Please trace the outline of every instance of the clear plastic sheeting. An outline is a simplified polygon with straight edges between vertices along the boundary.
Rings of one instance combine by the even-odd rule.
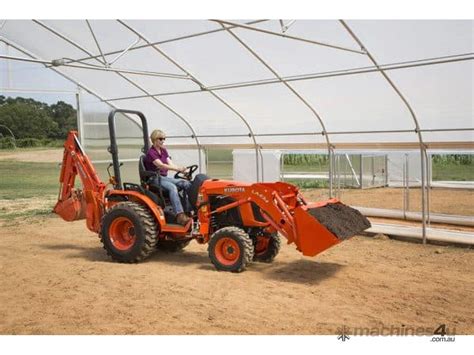
[[[265,20],[243,21],[165,20],[7,20],[0,32],[0,41],[9,44],[9,55],[42,61],[49,67],[48,61],[57,60],[52,68],[111,107],[139,109],[146,112],[155,127],[163,127],[173,136],[189,136],[176,144],[200,144],[199,135],[209,144],[223,144],[232,136],[233,144],[332,144],[365,143],[369,144],[428,143],[438,142],[436,136],[425,130],[442,130],[439,142],[467,142],[472,136],[473,58],[473,21],[389,21],[283,20]],[[25,68],[14,80],[20,87],[29,77]],[[414,132],[419,125],[421,136]]]

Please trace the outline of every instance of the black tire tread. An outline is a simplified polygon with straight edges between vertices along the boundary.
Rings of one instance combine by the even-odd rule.
[[[281,248],[281,239],[278,233],[274,233],[270,235],[271,240],[269,243],[268,249],[263,254],[259,255],[258,256],[255,252],[253,260],[257,262],[269,263],[273,262],[275,258],[278,254]]]
[[[217,270],[229,271],[234,272],[240,272],[244,271],[247,266],[252,262],[254,255],[254,246],[252,240],[246,232],[240,228],[233,226],[229,226],[220,229],[212,235],[209,243],[208,248],[209,257]],[[217,259],[215,258],[214,253],[214,245],[215,243],[221,235],[227,236],[232,235],[240,242],[243,248],[243,256],[238,264],[230,268],[221,266]]]
[[[139,217],[144,226],[145,234],[145,240],[138,255],[133,258],[127,260],[119,257],[111,251],[107,247],[104,241],[101,228],[99,236],[104,248],[109,256],[115,261],[123,263],[136,263],[142,261],[152,254],[156,249],[158,234],[156,220],[149,210],[145,206],[135,202],[128,201],[119,203],[111,208],[102,218],[101,225],[102,227],[105,216],[112,211],[120,209],[132,209]]]

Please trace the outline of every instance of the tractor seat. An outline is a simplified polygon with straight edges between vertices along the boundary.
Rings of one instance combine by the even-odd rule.
[[[155,182],[157,180],[152,180],[154,177],[159,176],[159,172],[149,171],[145,169],[144,161],[145,155],[141,155],[139,159],[139,171],[140,181],[142,185],[149,185],[149,190],[153,192],[166,198],[169,198],[169,194],[167,190],[162,189],[161,185]]]

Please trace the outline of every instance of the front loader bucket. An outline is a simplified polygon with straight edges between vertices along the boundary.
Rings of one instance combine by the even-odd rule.
[[[295,242],[301,252],[307,256],[313,256],[344,240],[349,238],[372,226],[370,223],[359,211],[341,203],[335,199],[321,203],[312,203],[300,206],[294,209],[294,216],[297,238]]]

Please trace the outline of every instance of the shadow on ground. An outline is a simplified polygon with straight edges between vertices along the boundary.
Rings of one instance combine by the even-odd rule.
[[[275,280],[284,282],[308,284],[318,284],[328,278],[332,277],[345,266],[337,263],[321,262],[305,259],[301,259],[286,263],[275,263],[264,270],[264,275]]]
[[[111,260],[106,253],[106,251],[99,245],[93,248],[89,247],[85,247],[72,244],[48,244],[50,245],[40,246],[45,249],[56,251],[74,251],[74,253],[70,253],[64,254],[64,257],[69,258],[75,258],[84,259],[89,261],[100,262],[106,262]]]
[[[162,263],[171,264],[174,266],[186,266],[190,264],[210,264],[210,261],[206,252],[179,251],[174,253],[158,250],[147,258],[143,263]],[[64,254],[65,257],[70,258],[79,258],[96,262],[112,262],[112,259],[107,254],[105,250],[103,249],[101,244],[96,247],[87,247],[70,244],[48,244],[50,245],[40,246],[44,249],[58,251],[74,251],[74,253],[70,253]],[[214,267],[210,265],[212,269]]]
[[[317,284],[335,275],[344,265],[333,263],[316,261],[308,259],[301,259],[285,263],[276,261],[271,264],[253,262],[247,268],[245,272],[254,272],[262,275],[263,278],[270,278],[279,281],[304,284]],[[216,270],[210,261],[206,251],[199,251],[199,252],[183,250],[174,253],[158,250],[142,263],[161,263],[178,267],[189,267],[189,265],[196,265],[199,269],[211,271]],[[45,249],[57,251],[73,251],[64,255],[67,258],[78,258],[96,262],[113,262],[106,252],[101,246],[93,247],[85,247],[72,244],[52,244],[41,247]]]

